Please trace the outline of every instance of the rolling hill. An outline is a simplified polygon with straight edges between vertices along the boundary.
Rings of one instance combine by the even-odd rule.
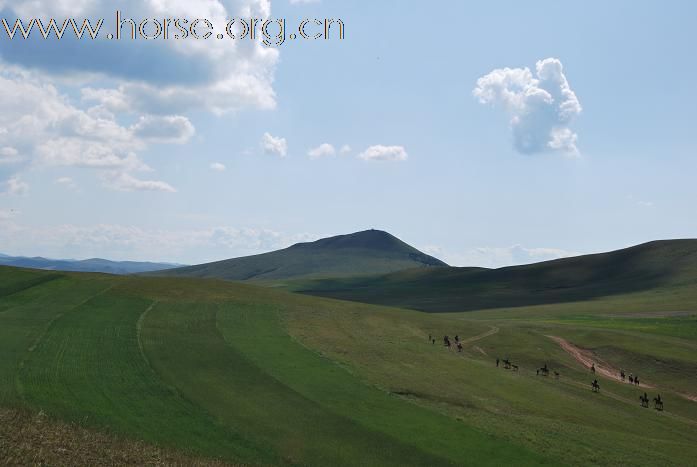
[[[575,257],[528,265],[495,269],[473,268],[439,268],[411,270],[360,278],[332,278],[310,281],[297,281],[290,285],[290,289],[307,294],[377,304],[403,307],[432,312],[450,312],[591,300],[603,297],[662,289],[668,289],[685,294],[692,294],[697,287],[697,240],[668,240],[652,242],[613,252]],[[690,308],[697,308],[697,303]]]
[[[11,256],[0,254],[0,265],[37,269],[62,271],[71,272],[97,272],[121,275],[141,273],[168,269],[182,266],[176,264],[147,262],[125,261],[114,261],[98,258],[94,258],[83,260],[61,259],[52,259],[40,257],[33,257]]]
[[[274,281],[303,278],[342,277],[386,273],[413,268],[428,269],[447,266],[444,262],[423,253],[388,233],[376,229],[322,239],[312,242],[296,244],[286,249],[263,254],[168,270],[156,275],[223,279],[241,281]]]
[[[12,425],[0,430],[0,464],[94,465],[94,453],[85,451],[98,442],[106,455],[118,455],[119,445],[129,453],[108,464],[189,464],[221,463],[237,465],[379,466],[512,465],[692,465],[697,457],[697,323],[695,316],[655,315],[671,304],[664,300],[644,317],[630,301],[612,304],[598,299],[599,313],[565,304],[503,313],[488,311],[439,315],[301,295],[251,284],[198,278],[170,278],[39,271],[0,267],[0,419]],[[554,339],[563,339],[594,358],[600,368],[626,368],[651,386],[639,388],[600,374],[600,393],[590,391],[591,373]],[[662,394],[666,411],[642,408],[637,397],[645,391]],[[434,344],[429,336],[459,335],[462,351]],[[510,357],[520,370],[511,371],[495,365],[497,356]],[[562,376],[538,377],[535,369],[545,362]],[[26,413],[45,422],[25,424],[17,414]],[[606,315],[613,307],[623,310],[623,315]]]

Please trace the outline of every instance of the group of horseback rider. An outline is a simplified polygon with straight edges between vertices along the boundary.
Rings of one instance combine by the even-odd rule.
[[[653,398],[654,406],[655,409],[661,411],[663,410],[663,402],[659,393],[657,396]],[[649,398],[646,392],[641,396],[639,397],[642,407],[647,408],[649,408]]]
[[[458,352],[462,352],[463,348],[463,346],[460,340],[459,335],[455,335],[454,339]],[[443,342],[445,347],[451,348],[452,347],[452,343],[449,336],[445,335],[443,338]],[[429,335],[429,342],[431,342],[434,346],[436,342],[436,341],[435,337],[430,334]]]
[[[514,371],[518,371],[519,369],[518,365],[514,364],[507,358],[500,360],[498,357],[496,360],[496,366],[499,367],[500,363],[503,363],[505,369],[511,369]]]
[[[630,373],[628,376],[629,383],[639,386],[640,384],[639,377],[634,375]],[[625,382],[625,379],[626,375],[623,369],[621,369],[620,372],[620,378],[622,382]]]
[[[517,372],[519,367],[511,362],[508,357],[502,360],[496,357],[496,367],[498,368],[502,362],[505,369],[512,369]],[[653,400],[655,409],[663,411],[663,402],[659,393]],[[546,363],[535,371],[537,375],[548,376],[550,371]],[[642,407],[649,408],[649,400],[648,396],[645,392],[640,398]],[[596,378],[591,382],[592,392],[600,392],[600,384]],[[459,337],[459,335],[455,335],[454,339],[458,352],[462,352],[463,347]],[[639,377],[631,374],[628,377],[630,383],[639,386]],[[452,344],[449,335],[444,335],[443,342],[445,347],[451,348]],[[620,370],[620,378],[624,383],[626,376],[624,370]],[[595,363],[591,363],[590,370],[594,376],[596,372]],[[429,334],[429,341],[435,346],[436,338]],[[558,379],[560,375],[558,371],[554,371],[554,376]]]
[[[455,335],[454,339],[456,347],[458,352],[462,352],[463,348],[463,346],[460,340],[459,335]],[[451,343],[450,339],[448,335],[445,335],[443,339],[444,343],[444,346],[451,348]]]

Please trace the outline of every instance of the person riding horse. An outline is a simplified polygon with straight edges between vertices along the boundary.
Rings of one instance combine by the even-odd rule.
[[[623,382],[625,381],[625,374],[624,370],[620,370],[620,375],[622,383]]]
[[[444,346],[449,347],[451,346],[450,340],[448,336],[447,335],[443,337],[444,345]]]
[[[592,391],[595,392],[599,392],[600,388],[600,386],[597,379],[594,379],[591,385],[592,385]]]
[[[647,393],[645,392],[643,396],[640,396],[640,399],[642,407],[648,408],[649,406],[649,399]]]
[[[653,400],[655,409],[661,411],[663,410],[663,402],[659,393]]]

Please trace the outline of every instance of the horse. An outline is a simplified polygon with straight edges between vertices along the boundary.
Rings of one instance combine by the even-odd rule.
[[[462,352],[463,348],[462,344],[461,344],[458,340],[457,345],[458,352]]]
[[[511,365],[511,366],[514,371],[518,371],[519,369],[518,365],[512,364]]]
[[[638,376],[637,376],[634,378],[634,382],[636,386],[639,386],[640,384]]]
[[[663,402],[659,393],[654,399],[653,397],[654,405],[655,409],[661,411],[663,410]]]
[[[511,363],[507,358],[502,361],[505,369],[510,369],[512,364]]]
[[[625,380],[625,374],[624,370],[621,370],[620,373],[621,381],[624,382]]]
[[[559,379],[560,375],[560,373],[556,371],[554,371],[554,373],[555,379]]]
[[[592,383],[591,384],[593,393],[594,392],[599,392],[600,390],[600,386],[597,379],[594,379]]]
[[[451,347],[451,345],[449,337],[447,335],[443,337],[444,345],[445,346],[449,348]]]
[[[634,384],[634,379],[631,373],[628,378],[630,383],[630,384]]]
[[[645,392],[644,395],[639,397],[642,407],[647,408],[649,407],[649,399],[647,394]]]
[[[537,370],[537,375],[541,374],[544,376],[548,376],[549,372],[549,370],[546,363],[545,364],[545,365]]]

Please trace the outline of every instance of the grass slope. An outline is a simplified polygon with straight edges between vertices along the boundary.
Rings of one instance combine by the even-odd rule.
[[[481,465],[502,462],[539,463],[541,458],[517,444],[504,441],[434,411],[418,407],[373,387],[289,338],[282,321],[288,309],[315,300],[252,287],[210,281],[67,274],[61,278],[0,296],[0,386],[3,405],[31,407],[68,421],[198,455],[250,463],[320,465],[454,465],[469,457]],[[12,277],[17,270],[0,268],[0,278]],[[56,306],[46,306],[46,300],[53,300]]]
[[[322,239],[314,242],[297,244],[285,249],[264,254],[175,269],[161,272],[156,275],[214,278],[241,281],[275,281],[293,278],[310,278],[377,274],[418,267],[446,266],[446,264],[419,251],[386,232],[371,230],[352,234]]]
[[[662,312],[667,295],[615,295],[608,299],[462,313],[431,314],[293,294],[261,287],[213,280],[103,276],[90,274],[66,274],[41,282],[44,273],[0,268],[0,282],[14,285],[0,296],[0,404],[37,410],[86,427],[193,455],[254,464],[325,465],[692,465],[697,457],[697,402],[692,401],[697,385],[697,314]],[[590,373],[548,336],[562,337],[603,362],[642,376],[650,396],[660,392],[667,406],[664,412],[640,408],[638,397],[644,390],[600,376],[601,393],[590,392]],[[428,342],[428,335],[459,335],[464,343],[462,354]],[[562,374],[560,379],[537,377],[534,370],[545,363]],[[495,366],[495,357],[509,357],[521,367],[516,373]]]
[[[295,282],[289,285],[290,289],[313,295],[436,312],[449,312],[581,301],[654,290],[693,296],[697,282],[697,240],[675,240],[653,242],[614,252],[570,258],[536,264],[491,270],[479,268],[440,268],[404,271],[378,276],[359,278],[337,278]]]

